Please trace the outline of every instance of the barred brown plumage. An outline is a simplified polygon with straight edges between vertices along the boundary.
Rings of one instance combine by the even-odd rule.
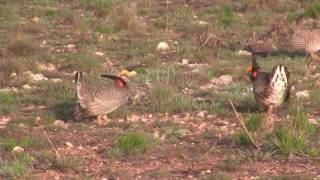
[[[296,49],[303,49],[313,57],[315,57],[315,53],[320,50],[320,29],[302,29],[304,30],[299,30],[294,33],[293,34],[288,44]]]
[[[105,77],[114,80],[116,84],[112,85],[99,87],[90,87],[83,82],[82,72],[77,72],[75,76],[76,88],[76,95],[78,102],[74,114],[75,119],[78,120],[95,116],[99,119],[101,115],[105,115],[113,111],[126,102],[130,94],[131,85],[130,84],[130,80],[125,77],[116,76],[112,75],[101,75],[101,77]]]
[[[289,97],[290,90],[289,79],[289,72],[285,66],[281,65],[274,66],[271,73],[263,72],[260,67],[253,56],[252,62],[252,66],[248,70],[249,76],[253,84],[253,89],[254,95],[258,103],[262,105],[267,108],[268,112],[272,112],[273,107],[277,107],[284,103]]]

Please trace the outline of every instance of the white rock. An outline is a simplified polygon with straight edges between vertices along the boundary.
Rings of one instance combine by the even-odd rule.
[[[7,123],[11,120],[11,117],[9,116],[2,116],[4,117],[0,117],[0,128],[4,128]]]
[[[54,78],[50,80],[53,81],[55,83],[63,82],[62,81],[62,79],[58,78]]]
[[[209,23],[205,21],[199,20],[197,21],[192,22],[193,24],[202,25],[209,25]]]
[[[221,75],[220,77],[216,79],[213,79],[210,81],[217,85],[224,86],[226,86],[232,83],[233,81],[233,77],[230,75]]]
[[[313,124],[318,125],[319,123],[320,122],[316,119],[311,118],[310,120],[309,118],[309,122]]]
[[[244,50],[239,50],[237,54],[240,55],[250,56],[253,54],[251,52]]]
[[[69,44],[68,43],[67,48],[72,49],[74,49],[76,47],[75,44]]]
[[[49,79],[42,74],[34,74],[30,71],[28,71],[24,73],[24,74],[28,75],[31,80],[34,81],[40,81],[47,80]]]
[[[202,118],[204,118],[206,113],[208,112],[204,111],[200,111],[197,115],[197,117]]]
[[[140,120],[140,116],[133,114],[132,116],[127,118],[128,120],[128,121],[132,122],[136,122]]]
[[[11,152],[14,153],[23,153],[25,151],[23,147],[17,146],[15,146]]]
[[[32,21],[38,23],[40,20],[40,18],[35,16],[35,17],[32,18]]]
[[[160,42],[157,46],[156,50],[159,51],[167,51],[171,48],[170,47],[167,42]]]
[[[302,90],[304,91],[300,91],[296,92],[295,96],[296,94],[296,97],[301,98],[309,98],[310,94],[309,96],[309,91],[307,90]]]
[[[57,126],[61,127],[66,129],[68,127],[66,123],[64,121],[60,120],[56,120],[55,122],[54,120],[54,125]]]
[[[181,61],[182,65],[188,65],[189,64],[189,60],[187,59],[182,59]]]
[[[38,68],[41,70],[48,71],[56,71],[56,66],[53,64],[51,63],[47,63],[49,64],[38,64]]]
[[[32,89],[32,87],[28,84],[26,84],[22,86],[23,89],[28,90]]]
[[[14,72],[12,73],[11,73],[9,77],[12,78],[14,78],[18,75]]]
[[[74,146],[71,142],[67,141],[66,140],[65,145],[70,148],[74,147]]]
[[[100,56],[104,56],[104,53],[102,52],[95,52],[95,55]]]

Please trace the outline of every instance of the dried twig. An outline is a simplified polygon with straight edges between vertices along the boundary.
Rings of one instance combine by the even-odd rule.
[[[246,127],[242,118],[243,117],[240,117],[235,108],[234,105],[230,99],[228,99],[229,102],[232,107],[233,110],[236,116],[236,117],[240,123],[241,125],[244,129],[247,135],[248,135],[252,142],[254,144],[258,151],[260,151],[260,146],[256,143],[255,142],[250,133]]]
[[[57,150],[54,146],[52,142],[47,133],[46,131],[45,134],[45,135],[49,142],[51,146],[55,152],[57,158],[60,160],[60,155]]]
[[[148,10],[150,10],[152,2],[152,0],[149,0]]]
[[[216,145],[218,141],[218,139],[211,148],[200,157],[200,159],[201,159],[207,155],[208,154],[212,152],[216,146]]]
[[[166,6],[166,25],[165,32],[169,31],[168,30],[169,16],[168,12],[169,14],[169,3],[171,3],[167,0],[165,0]]]
[[[203,44],[202,42],[202,45],[200,47],[201,50],[208,42],[213,36],[211,33],[206,39],[204,42]]]

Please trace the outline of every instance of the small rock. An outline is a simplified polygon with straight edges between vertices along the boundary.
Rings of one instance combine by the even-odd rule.
[[[57,126],[64,128],[67,128],[67,125],[64,121],[60,120],[56,120],[55,122],[54,120],[54,125]]]
[[[159,131],[155,131],[153,135],[154,138],[159,138],[160,137],[159,133],[160,135]]]
[[[309,96],[309,91],[307,90],[302,90],[304,91],[300,91],[296,92],[295,96],[296,94],[296,97],[301,98],[309,98],[310,94]]]
[[[57,70],[55,65],[51,63],[47,63],[49,64],[38,64],[38,68],[41,70],[46,71],[56,71]]]
[[[104,53],[102,52],[95,52],[95,55],[100,56],[104,56]]]
[[[54,78],[50,80],[53,81],[55,83],[63,82],[62,81],[62,79],[58,78]]]
[[[2,116],[4,117],[0,117],[0,128],[4,128],[6,125],[11,119],[11,117],[9,116]]]
[[[26,84],[22,86],[23,89],[28,90],[32,89],[32,87],[28,84]]]
[[[242,55],[246,56],[250,56],[253,54],[251,52],[244,50],[239,50],[237,54],[242,56]]]
[[[200,111],[197,115],[197,117],[202,118],[204,118],[206,113],[208,112],[204,111]]]
[[[199,21],[196,22],[200,25],[209,25],[209,23],[208,22],[199,20]]]
[[[40,22],[40,18],[35,16],[35,17],[32,18],[32,21],[37,23]]]
[[[182,59],[181,61],[182,65],[188,65],[189,64],[189,60],[187,59]]]
[[[72,143],[68,141],[67,142],[66,140],[65,145],[70,148],[74,147]]]
[[[72,49],[74,49],[76,47],[75,44],[69,44],[68,43],[67,48]]]
[[[23,153],[25,151],[23,147],[17,146],[15,146],[11,152],[14,153]]]
[[[24,73],[24,74],[28,75],[31,80],[34,81],[40,81],[47,80],[49,79],[42,74],[34,74],[30,71],[28,71]]]
[[[219,78],[211,80],[211,82],[213,82],[215,84],[222,86],[226,86],[232,83],[233,81],[233,77],[230,75],[221,75]]]
[[[12,73],[11,73],[9,77],[12,78],[14,78],[18,75],[14,72]]]
[[[160,42],[157,46],[156,50],[159,51],[167,51],[171,48],[170,47],[167,42]]]
[[[316,119],[311,118],[310,120],[309,118],[309,122],[313,124],[318,125],[319,123],[320,122]]]
[[[215,86],[212,84],[205,84],[207,85],[200,86],[201,91],[202,90],[205,90],[213,88]]]
[[[132,122],[136,122],[140,120],[140,117],[137,115],[133,114],[132,116],[127,118],[128,120],[128,121]]]

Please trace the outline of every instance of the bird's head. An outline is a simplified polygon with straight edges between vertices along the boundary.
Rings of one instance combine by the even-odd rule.
[[[247,74],[252,81],[257,78],[260,68],[260,67],[257,63],[255,58],[253,56],[252,61],[252,66],[249,66],[247,69]]]

